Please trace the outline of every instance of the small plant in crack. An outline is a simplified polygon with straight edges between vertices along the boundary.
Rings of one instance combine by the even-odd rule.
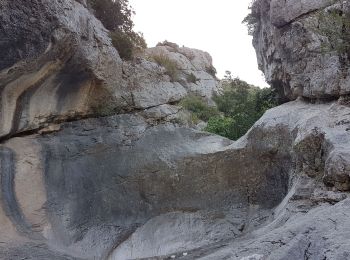
[[[193,73],[189,73],[191,74],[187,75],[186,79],[187,81],[188,82],[196,84],[199,79],[197,79],[197,78]]]

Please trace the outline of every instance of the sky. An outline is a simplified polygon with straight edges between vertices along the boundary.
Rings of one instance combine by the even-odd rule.
[[[154,47],[157,43],[165,40],[176,43],[181,46],[199,49],[209,52],[213,58],[213,63],[218,72],[218,77],[222,78],[226,70],[231,71],[233,76],[241,78],[251,84],[262,87],[267,86],[262,74],[258,69],[255,52],[252,46],[252,37],[248,35],[246,27],[242,22],[243,18],[249,13],[248,6],[252,0],[129,0],[130,4],[137,14],[133,18],[135,25],[135,30],[143,33],[149,47]]]

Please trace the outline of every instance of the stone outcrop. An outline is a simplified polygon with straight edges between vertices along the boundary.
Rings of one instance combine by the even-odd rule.
[[[270,160],[266,160],[265,165],[249,165],[250,156],[264,157],[258,149],[251,148],[234,148],[229,140],[169,124],[162,124],[155,126],[148,125],[142,117],[137,115],[120,115],[99,119],[87,119],[82,121],[63,124],[60,131],[54,134],[13,138],[1,146],[2,179],[12,178],[13,182],[4,182],[3,195],[4,212],[11,222],[10,226],[0,225],[4,229],[15,227],[21,235],[39,242],[47,242],[52,249],[61,250],[79,258],[90,258],[104,259],[111,252],[111,259],[126,259],[168,254],[181,248],[189,250],[226,238],[238,237],[248,225],[247,213],[251,219],[262,214],[267,216],[270,209],[282,200],[287,191],[288,175],[288,161],[284,165],[284,170],[280,165],[270,166]],[[148,226],[152,229],[159,225],[159,233],[155,233],[155,239],[144,243],[141,236],[148,236]],[[135,243],[126,239],[134,232],[130,239],[140,240],[137,251],[128,245]],[[273,156],[281,158],[280,162],[286,161],[288,156],[282,151]],[[167,223],[172,223],[172,218],[179,222],[166,233]],[[23,150],[20,144],[26,144],[28,149]],[[250,202],[256,205],[254,209],[249,208]],[[195,232],[198,237],[190,244]],[[238,171],[232,171],[232,165],[236,165]],[[247,165],[244,171],[241,170],[242,165]],[[263,169],[263,174],[255,174]],[[216,230],[219,226],[226,230]],[[35,187],[35,193],[30,192]],[[253,149],[257,152],[249,153]]]
[[[346,223],[346,211],[350,177],[349,172],[349,108],[335,103],[315,105],[300,101],[296,101],[271,110],[238,142],[233,143],[229,140],[177,126],[171,123],[151,124],[140,114],[131,115],[127,114],[96,119],[88,119],[62,124],[59,132],[48,134],[13,138],[1,145],[2,212],[1,233],[6,243],[6,255],[16,254],[30,256],[38,254],[36,245],[41,243],[48,244],[46,254],[51,257],[69,255],[75,259],[131,259],[189,253],[184,259],[223,259],[228,256],[237,260],[254,253],[272,259],[290,259],[304,254],[306,249],[301,245],[311,245],[308,254],[316,259],[322,256],[333,257],[349,252],[343,244],[347,233],[338,233],[337,223]],[[19,248],[28,248],[22,253]],[[330,249],[339,247],[335,252]]]
[[[279,90],[281,97],[285,97],[284,100],[292,99],[301,96],[312,99],[336,99],[341,96],[349,95],[350,90],[349,55],[341,46],[336,46],[336,42],[342,39],[334,39],[334,35],[350,34],[350,29],[338,19],[334,21],[330,13],[331,9],[339,13],[346,13],[349,9],[349,1],[316,0],[290,0],[286,1],[272,0],[255,0],[252,9],[252,16],[255,21],[254,38],[253,43],[256,50],[260,69],[265,73],[266,79],[273,87]],[[321,29],[325,27],[329,27],[325,32]]]
[[[98,20],[82,5],[75,1],[46,1],[36,0],[23,2],[6,0],[1,2],[0,17],[1,26],[0,33],[1,42],[0,81],[1,104],[0,109],[0,137],[11,135],[35,129],[54,121],[63,121],[92,114],[91,108],[110,97],[110,102],[117,102],[122,108],[127,103],[121,98],[128,93],[122,82],[122,62],[117,52],[112,46],[106,30]]]
[[[350,108],[345,102],[329,101],[317,104],[301,98],[270,110],[258,121],[246,135],[236,142],[186,127],[178,121],[182,109],[177,103],[187,95],[194,93],[200,95],[210,103],[212,93],[219,89],[209,54],[167,42],[147,50],[144,56],[129,62],[122,61],[111,44],[108,33],[86,8],[85,1],[55,0],[8,1],[0,1],[0,47],[0,95],[0,258],[5,260],[22,259],[53,260],[78,259],[190,259],[349,259],[350,155]],[[259,26],[261,33],[288,32],[288,28],[318,9],[329,6],[328,1],[286,1],[285,6],[279,1],[260,0],[255,3],[255,9],[269,14]],[[272,83],[283,82],[284,78],[274,78],[278,71],[287,73],[288,61],[286,57],[280,56],[280,63],[264,63],[269,51],[263,48],[272,48],[274,55],[287,50],[279,47],[269,40],[267,45],[256,45],[260,61]],[[151,59],[160,54],[175,63],[179,72],[176,80],[170,77],[165,67]],[[328,95],[308,96],[307,85],[299,95],[311,98],[322,98]],[[291,74],[291,78],[296,82],[302,75]],[[285,95],[295,88],[285,85]],[[322,72],[328,66],[323,63],[318,63]],[[263,38],[255,38],[255,43]],[[336,97],[344,94],[337,92]]]
[[[0,21],[3,26],[0,29],[0,71],[0,138],[11,136],[46,127],[50,124],[94,116],[107,115],[149,108],[170,103],[177,103],[189,93],[199,94],[210,103],[213,92],[217,92],[219,85],[218,80],[206,72],[206,68],[212,68],[211,57],[202,51],[186,48],[172,50],[178,70],[188,74],[193,72],[196,82],[190,82],[184,75],[176,81],[171,80],[163,67],[153,62],[140,58],[132,62],[123,62],[112,45],[107,31],[83,4],[73,0],[61,1],[56,0],[52,1],[34,0],[25,2],[5,0],[1,2]],[[182,53],[187,53],[193,61],[194,66]]]
[[[350,136],[349,119],[350,108],[336,103],[330,103],[315,105],[300,101],[294,101],[270,110],[258,121],[245,138],[254,138],[254,143],[263,138],[269,146],[272,153],[280,151],[285,142],[292,139],[289,158],[293,162],[289,172],[289,191],[282,202],[273,210],[272,216],[263,227],[248,231],[239,238],[225,241],[225,245],[217,249],[218,244],[214,244],[205,248],[191,252],[192,257],[180,257],[180,259],[345,259],[349,257],[349,251],[347,242],[349,230],[343,226],[350,221],[348,213],[350,202],[348,191],[349,172],[348,168],[350,164],[349,147]],[[266,135],[267,131],[276,138],[274,143]],[[291,134],[289,140],[286,135],[282,132]]]
[[[180,47],[176,44],[166,41],[160,43],[155,47],[147,49],[145,55],[150,59],[155,56],[162,56],[167,58],[175,63],[178,69],[178,73],[177,77],[179,81],[189,93],[203,97],[209,104],[213,104],[212,97],[214,93],[218,93],[220,86],[218,85],[218,81],[215,75],[216,71],[212,63],[212,58],[209,53],[199,50],[186,47]]]

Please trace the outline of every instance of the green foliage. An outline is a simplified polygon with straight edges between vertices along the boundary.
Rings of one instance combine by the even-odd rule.
[[[224,80],[224,81],[229,82],[233,80],[231,71],[227,71],[229,70],[225,71]]]
[[[118,31],[113,31],[109,34],[112,40],[113,45],[117,50],[121,58],[127,60],[131,60],[137,53],[142,52],[142,50],[146,48],[146,43],[145,43],[142,35],[134,32],[128,32],[128,33],[120,31],[116,30]]]
[[[254,34],[257,29],[258,24],[259,20],[259,14],[254,12],[252,7],[254,4],[255,0],[253,0],[250,5],[249,10],[250,8],[250,13],[246,16],[242,22],[244,24],[247,26],[249,36],[250,35],[254,35]]]
[[[170,76],[172,82],[177,81],[179,76],[179,72],[178,65],[176,61],[172,60],[167,56],[164,54],[156,54],[158,55],[154,55],[150,58],[154,61],[159,65],[165,68],[166,70],[166,74]]]
[[[101,21],[105,28],[111,31],[120,30],[126,32],[132,31],[134,25],[131,19],[132,14],[134,13],[132,9],[129,4],[128,0],[88,0],[87,2],[90,8],[94,9],[94,15]]]
[[[133,45],[131,40],[125,33],[118,31],[114,31],[110,33],[110,38],[111,36],[113,46],[116,48],[119,54],[122,59],[128,60],[132,59],[133,55]]]
[[[322,50],[325,52],[336,51],[340,54],[347,54],[349,57],[350,51],[350,12],[343,12],[342,10],[332,9],[326,11],[322,10],[318,12],[317,20],[312,25],[315,31],[319,34],[327,38],[327,42],[322,44]]]
[[[223,112],[227,116],[231,117],[238,114],[243,113],[251,113],[251,111],[255,110],[255,104],[254,95],[250,95],[253,90],[251,86],[245,82],[240,80],[237,78],[229,82],[224,82],[224,90],[222,95],[218,95],[214,96],[214,100],[218,107],[219,111]]]
[[[209,119],[207,126],[205,129],[205,131],[207,131],[211,133],[213,133],[232,139],[236,139],[234,135],[233,137],[231,133],[232,126],[233,128],[234,123],[233,119],[229,117],[221,117],[217,116]]]
[[[94,14],[111,33],[110,34],[114,46],[118,51],[122,59],[132,59],[133,56],[147,47],[146,43],[142,34],[133,31],[134,24],[130,17],[135,13],[130,6],[128,0],[87,0],[88,4],[90,8],[94,10]]]
[[[207,121],[212,117],[218,116],[219,112],[215,107],[211,107],[206,104],[200,97],[193,95],[189,95],[181,101],[180,105],[182,106],[189,111],[195,116],[195,118],[199,119],[203,121]]]
[[[217,107],[210,107],[198,96],[191,95],[182,100],[180,104],[186,109],[191,112],[191,122],[196,124],[201,120],[207,122],[206,131],[226,137],[233,140],[237,140],[246,133],[265,112],[267,110],[278,105],[275,92],[270,88],[261,89],[253,86],[237,78],[233,79],[229,70],[226,74],[225,79],[222,81],[224,90],[220,95],[215,95],[213,99],[216,103]]]
[[[187,82],[194,83],[195,85],[198,80],[194,74],[192,73],[188,75],[187,76]]]
[[[255,108],[260,118],[266,111],[278,105],[277,96],[275,91],[270,88],[262,88],[264,89],[259,89],[256,93],[256,99],[255,104],[256,102],[256,108]]]
[[[267,110],[277,105],[274,91],[269,88],[261,89],[250,85],[237,78],[236,79],[223,81],[224,87],[223,93],[214,97],[216,103],[219,111],[222,112],[222,116],[209,119],[206,131],[218,134],[231,139],[236,140],[245,134],[264,113]]]
[[[216,78],[216,76],[217,72],[214,66],[210,66],[212,67],[208,67],[206,68],[206,72],[215,78]]]
[[[258,18],[254,15],[251,13],[250,13],[244,18],[245,19],[241,22],[247,26],[249,36],[250,35],[254,35],[254,33],[256,30],[258,22]]]

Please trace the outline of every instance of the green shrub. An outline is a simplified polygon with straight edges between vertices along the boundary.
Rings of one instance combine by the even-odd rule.
[[[233,140],[237,140],[246,133],[265,112],[267,110],[277,105],[275,92],[269,88],[262,89],[252,86],[245,82],[237,78],[223,81],[224,89],[222,94],[214,96],[214,100],[216,103],[219,111],[222,112],[223,116],[210,118],[206,130],[212,133],[218,134]]]
[[[184,107],[186,109],[191,112],[199,119],[206,122],[212,117],[217,116],[219,115],[219,111],[215,107],[211,107],[206,104],[200,97],[193,95],[189,95],[180,102],[180,105]]]
[[[205,131],[207,131],[211,133],[217,134],[227,138],[233,139],[231,135],[231,130],[232,126],[234,123],[233,119],[228,117],[220,117],[216,116],[209,119],[207,126],[205,129]]]
[[[187,75],[187,79],[186,77],[187,82],[193,83],[196,84],[198,80],[194,74],[193,73],[189,73],[191,74]]]
[[[224,82],[224,92],[220,95],[215,95],[213,98],[217,105],[219,110],[225,114],[225,116],[234,117],[234,116],[242,113],[252,115],[255,110],[255,103],[256,105],[255,99],[254,92],[258,89],[237,78],[228,82]]]
[[[111,31],[120,30],[125,32],[132,31],[134,25],[131,17],[134,12],[130,6],[128,0],[87,0],[88,7],[94,12],[95,17],[101,21],[105,28]]]
[[[192,125],[197,125],[200,121],[199,116],[198,118],[197,114],[193,113],[192,112],[189,119],[191,120],[189,120]]]
[[[278,105],[275,91],[270,88],[261,89],[251,85],[237,78],[232,79],[229,72],[226,78],[222,81],[224,90],[220,95],[214,95],[214,100],[216,103],[217,107],[208,106],[201,97],[193,95],[189,95],[180,102],[181,107],[182,106],[191,113],[190,123],[197,124],[201,120],[208,123],[205,131],[217,134],[233,140],[237,140],[246,133],[265,112],[267,110]]]
[[[134,12],[130,6],[128,0],[89,0],[87,1],[89,8],[93,10],[94,14],[110,32],[110,36],[112,39],[112,43],[119,53],[122,59],[131,59],[137,52],[141,51],[147,47],[146,43],[142,34],[133,31],[134,24],[131,17]]]
[[[132,59],[133,55],[133,44],[131,40],[126,34],[122,32],[115,31],[110,33],[110,38],[111,36],[113,46],[116,48],[119,54],[122,59],[128,60]]]
[[[260,117],[268,110],[276,106],[278,106],[277,95],[275,91],[271,88],[264,88],[258,90],[255,95],[256,95],[256,101],[255,99],[256,106],[255,108],[257,112],[259,117]]]
[[[326,52],[337,51],[341,55],[346,54],[344,55],[350,56],[350,12],[343,12],[342,10],[332,9],[327,11],[321,10],[319,11],[315,20],[310,20],[310,26],[316,33],[321,35],[328,39],[328,42],[323,42],[321,47],[323,52],[328,53]]]
[[[146,49],[146,45],[142,36],[134,32],[128,33],[120,31],[114,31],[110,33],[110,38],[111,36],[113,46],[116,48],[121,58],[125,60],[130,60],[134,57],[136,53],[141,52],[145,47]]]
[[[244,18],[245,19],[241,22],[246,25],[248,30],[248,34],[252,36],[255,32],[257,28],[258,23],[258,19],[254,14],[250,13]]]
[[[249,36],[250,35],[255,35],[253,34],[257,31],[259,19],[260,19],[260,13],[256,12],[254,12],[253,7],[255,0],[252,0],[250,6],[249,5],[250,13],[246,16],[242,22],[244,24],[247,26]]]
[[[178,81],[179,73],[178,65],[176,61],[172,60],[167,56],[164,54],[156,54],[151,57],[151,59],[154,61],[159,65],[165,68],[166,72],[166,74],[170,76],[172,82]]]
[[[205,69],[207,73],[214,77],[215,79],[216,77],[217,72],[214,66],[210,66],[212,67],[208,67]]]

